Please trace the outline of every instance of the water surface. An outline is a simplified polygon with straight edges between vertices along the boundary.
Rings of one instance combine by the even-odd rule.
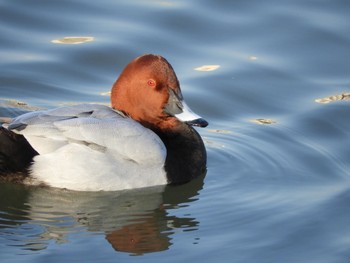
[[[133,191],[87,193],[0,183],[0,251],[3,262],[115,262],[193,261],[197,262],[348,262],[350,242],[349,211],[350,193],[350,51],[350,3],[341,0],[329,1],[212,1],[85,1],[1,0],[0,5],[0,117],[12,117],[29,110],[86,102],[109,103],[108,91],[127,62],[144,53],[157,53],[167,58],[177,72],[187,104],[211,123],[207,129],[198,129],[205,142],[208,154],[208,171],[206,176],[188,184],[174,187],[158,187]]]

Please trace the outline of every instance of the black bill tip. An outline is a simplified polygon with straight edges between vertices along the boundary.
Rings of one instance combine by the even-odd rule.
[[[199,118],[194,120],[188,121],[186,121],[186,123],[192,126],[203,127],[201,128],[207,127],[209,123],[204,119],[203,118]]]

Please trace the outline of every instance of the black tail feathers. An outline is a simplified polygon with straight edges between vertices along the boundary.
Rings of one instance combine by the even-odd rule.
[[[4,128],[0,126],[0,173],[1,177],[5,177],[10,176],[15,173],[20,173],[27,174],[27,170],[32,161],[34,156],[39,154],[35,151],[24,137],[24,136],[17,134]]]

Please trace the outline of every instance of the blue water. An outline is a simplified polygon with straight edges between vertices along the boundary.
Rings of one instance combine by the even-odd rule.
[[[173,187],[159,187],[133,191],[86,193],[47,188],[29,187],[6,183],[0,183],[0,253],[2,262],[238,262],[349,262],[350,254],[350,43],[350,2],[340,0],[268,1],[202,1],[136,1],[86,1],[0,0],[0,117],[12,117],[29,110],[86,102],[109,103],[108,91],[127,62],[144,53],[156,53],[165,56],[173,66],[179,78],[185,99],[192,109],[209,121],[210,127],[198,130],[205,141],[208,154],[208,171],[206,176],[185,185]],[[211,71],[194,70],[200,66],[219,65]],[[75,44],[82,36],[91,41]],[[60,44],[65,37],[80,37],[66,40],[67,44]]]

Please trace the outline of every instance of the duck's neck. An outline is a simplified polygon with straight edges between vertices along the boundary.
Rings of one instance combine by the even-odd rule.
[[[166,131],[166,132],[159,130],[153,130],[161,139],[165,145],[167,150],[167,155],[165,165],[168,181],[172,184],[179,184],[187,182],[198,176],[206,174],[206,152],[204,144],[200,136],[196,130],[187,124],[182,123],[175,129]]]

